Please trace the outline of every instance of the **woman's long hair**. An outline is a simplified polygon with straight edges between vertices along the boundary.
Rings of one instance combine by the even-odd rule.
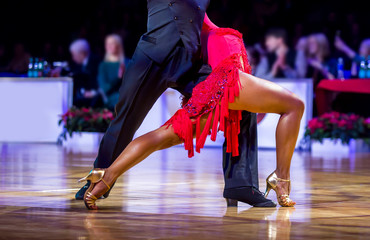
[[[366,58],[370,56],[370,38],[366,39],[365,39],[361,42],[360,49],[360,53],[362,56],[362,57]]]
[[[315,39],[317,43],[318,47],[318,49],[316,53],[314,55],[316,56],[312,56],[312,54],[308,53],[308,56],[312,57],[316,57],[319,59],[326,59],[330,54],[330,49],[329,42],[325,34],[321,33],[314,33],[316,34],[312,34],[308,37],[311,37]]]

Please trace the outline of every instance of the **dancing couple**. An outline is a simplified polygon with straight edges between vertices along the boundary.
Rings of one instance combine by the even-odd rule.
[[[236,206],[239,200],[256,207],[276,207],[275,203],[266,198],[271,189],[275,191],[280,205],[286,207],[294,206],[295,202],[290,199],[290,164],[295,147],[301,118],[304,111],[304,104],[296,95],[271,82],[250,75],[251,71],[241,34],[236,30],[218,27],[211,22],[205,13],[210,0],[148,0],[148,31],[142,37],[127,69],[120,90],[120,98],[116,108],[116,117],[111,124],[102,140],[97,158],[92,171],[80,181],[86,180],[87,184],[76,194],[76,199],[83,199],[88,209],[97,209],[96,200],[100,198],[107,198],[117,178],[156,151],[183,143],[190,157],[203,148],[208,134],[215,141],[218,131],[223,131],[225,136],[224,153],[224,167],[225,185],[224,196],[229,206]],[[258,189],[256,113],[278,113],[280,117],[276,132],[277,167],[275,171],[266,179],[267,187],[264,196]],[[184,95],[184,101],[181,109],[161,127],[132,141],[134,134],[157,99],[168,88],[174,88]],[[194,147],[193,138],[197,141]]]

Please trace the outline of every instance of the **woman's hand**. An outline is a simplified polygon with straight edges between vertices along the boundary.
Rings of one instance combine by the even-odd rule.
[[[85,98],[93,98],[97,95],[97,91],[95,90],[87,90],[89,91],[85,91],[83,95],[84,95]]]
[[[323,69],[323,65],[322,64],[319,60],[311,58],[308,58],[307,61],[309,65],[316,69],[321,70]]]
[[[336,78],[335,77],[332,73],[328,72],[326,73],[326,77],[328,80],[332,80]]]
[[[284,52],[279,52],[277,58],[272,67],[271,74],[274,78],[276,76],[279,70],[279,69],[284,70],[287,68],[286,61],[286,53]]]

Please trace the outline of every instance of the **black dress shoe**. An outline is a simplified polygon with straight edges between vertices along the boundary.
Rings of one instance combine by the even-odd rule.
[[[276,203],[270,200],[265,198],[263,194],[257,189],[253,187],[241,187],[239,188],[225,189],[223,194],[225,199],[226,199],[228,206],[237,206],[238,202],[238,201],[246,203],[254,207],[276,207]]]
[[[83,200],[83,198],[87,189],[88,189],[90,185],[90,181],[89,181],[76,193],[75,198],[77,200]],[[115,183],[113,183],[109,191],[104,194],[101,198],[104,198],[105,199],[109,197],[110,192],[112,189]]]

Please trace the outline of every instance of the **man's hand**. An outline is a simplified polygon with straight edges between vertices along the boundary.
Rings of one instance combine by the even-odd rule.
[[[90,91],[85,91],[84,96],[86,98],[92,98],[96,96],[97,94],[98,93],[94,90],[88,90]]]
[[[278,73],[279,69],[284,70],[287,68],[286,61],[286,52],[284,51],[280,51],[278,54],[277,58],[275,62],[272,67],[271,74],[274,77],[276,77],[277,73]]]

